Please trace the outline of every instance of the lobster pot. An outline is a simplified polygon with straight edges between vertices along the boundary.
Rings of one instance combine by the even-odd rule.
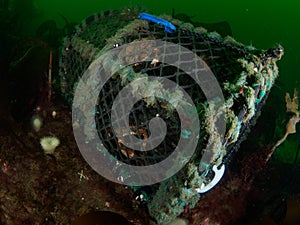
[[[180,138],[188,141],[191,137],[189,131],[181,129],[184,124],[191,124],[196,121],[182,117],[168,101],[164,101],[163,96],[169,96],[173,103],[182,98],[183,90],[189,95],[196,109],[200,128],[194,153],[186,162],[182,159],[183,168],[171,177],[158,183],[146,186],[130,186],[137,200],[143,207],[147,207],[150,217],[159,224],[167,224],[184,212],[185,207],[193,208],[200,201],[201,193],[201,187],[211,183],[214,178],[213,165],[219,166],[228,164],[232,155],[238,148],[241,141],[256,119],[278,74],[276,63],[284,53],[281,46],[266,50],[259,50],[251,46],[246,46],[236,41],[231,37],[222,37],[214,32],[209,32],[204,28],[177,20],[165,15],[158,17],[173,24],[177,29],[173,32],[167,32],[163,25],[144,20],[138,19],[138,12],[131,10],[121,11],[110,11],[93,15],[81,23],[71,35],[65,38],[61,56],[60,65],[61,90],[64,97],[71,104],[79,81],[85,72],[96,73],[95,62],[110,51],[115,49],[122,48],[119,53],[125,55],[123,67],[109,77],[99,92],[93,114],[98,136],[109,153],[111,157],[129,165],[140,166],[148,166],[161,162],[174,152]],[[135,103],[131,108],[127,119],[131,135],[141,140],[146,140],[152,135],[149,131],[149,121],[158,116],[165,121],[167,131],[163,140],[151,150],[145,151],[139,151],[127,146],[119,137],[120,130],[115,130],[111,121],[113,104],[121,90],[138,78],[145,78],[149,81],[143,84],[144,92],[155,94],[161,98],[149,94]],[[209,103],[203,90],[194,79],[181,69],[165,62],[156,56],[162,53],[159,48],[152,48],[146,44],[150,41],[161,41],[181,46],[199,56],[205,63],[205,68],[209,67],[216,79],[221,89],[224,99],[221,105]],[[150,77],[165,78],[177,84],[181,89],[171,90],[162,90],[164,86],[159,80],[150,81]],[[220,112],[224,113],[225,124],[224,135],[219,135],[214,126]],[[119,62],[115,60],[104,60],[101,65],[105,67],[117,67]],[[209,144],[211,152],[206,163],[201,163],[201,159]],[[89,123],[82,124],[78,125],[84,127],[84,138],[90,138]],[[88,93],[76,100],[84,104],[91,97]],[[179,57],[183,64],[193,63],[190,58]],[[139,88],[135,84],[131,88],[131,97]],[[120,102],[127,105],[126,96],[122,95]],[[87,113],[82,110],[82,117],[88,117]],[[126,173],[121,180],[126,179]]]

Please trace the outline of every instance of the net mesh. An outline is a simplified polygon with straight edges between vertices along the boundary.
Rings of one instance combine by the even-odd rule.
[[[205,172],[201,172],[199,162],[208,140],[207,136],[212,135],[208,130],[211,112],[204,95],[201,89],[190,76],[178,68],[161,62],[140,62],[127,66],[128,70],[119,71],[107,81],[98,96],[98,103],[95,108],[95,119],[99,137],[112,156],[125,163],[138,166],[151,165],[163,160],[171,154],[177,146],[179,138],[186,134],[180,133],[181,125],[178,113],[170,108],[163,99],[150,99],[146,98],[137,102],[131,110],[129,117],[129,123],[131,130],[131,134],[140,139],[147,139],[149,135],[149,121],[158,115],[167,123],[167,134],[164,140],[154,149],[146,152],[136,151],[129,148],[118,138],[113,130],[111,122],[111,109],[118,93],[137,76],[147,76],[164,77],[176,83],[188,93],[197,108],[201,128],[199,141],[195,153],[189,163],[179,172],[168,180],[155,185],[144,187],[131,187],[141,205],[146,206],[151,217],[159,224],[167,224],[183,212],[185,207],[194,207],[199,200],[200,195],[190,191],[197,188],[200,184],[209,182],[211,178],[210,174],[212,166],[228,162],[249,129],[250,125],[254,123],[273,83],[278,74],[276,63],[282,56],[283,50],[281,46],[265,51],[256,49],[251,46],[245,46],[230,37],[224,38],[214,32],[207,32],[203,27],[195,27],[191,24],[176,20],[168,16],[161,17],[173,23],[177,28],[175,32],[170,34],[165,31],[164,27],[147,21],[137,20],[138,11],[125,9],[121,11],[110,11],[93,15],[82,22],[72,34],[65,38],[60,64],[61,90],[67,101],[71,103],[77,83],[92,62],[97,58],[113,48],[137,41],[148,40],[160,40],[178,44],[194,52],[204,60],[217,78],[223,92],[225,100],[223,108],[226,114],[226,134],[223,140],[214,137],[214,150],[210,160],[210,165]],[[135,51],[129,47],[125,50],[135,56]],[[193,63],[183,58],[181,63]],[[126,97],[122,100],[126,103]]]

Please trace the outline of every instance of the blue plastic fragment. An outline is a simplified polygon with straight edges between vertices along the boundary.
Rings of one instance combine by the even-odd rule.
[[[192,132],[188,130],[184,129],[183,131],[182,129],[181,136],[182,138],[187,139],[189,138]]]
[[[146,20],[156,23],[156,24],[164,26],[166,32],[171,33],[173,33],[176,29],[176,28],[173,24],[168,21],[161,18],[159,18],[147,13],[140,13],[139,18],[142,20]]]
[[[256,103],[262,102],[261,101],[265,95],[266,94],[265,90],[261,90],[258,97],[257,96]]]
[[[190,194],[192,193],[191,189],[185,189],[185,193],[189,195]]]

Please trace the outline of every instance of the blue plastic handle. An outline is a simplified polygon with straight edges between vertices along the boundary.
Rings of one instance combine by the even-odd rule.
[[[168,21],[161,18],[159,18],[147,13],[141,13],[139,16],[140,19],[145,20],[146,20],[156,23],[156,24],[164,26],[166,32],[171,33],[173,33],[176,29],[176,28],[173,24]]]

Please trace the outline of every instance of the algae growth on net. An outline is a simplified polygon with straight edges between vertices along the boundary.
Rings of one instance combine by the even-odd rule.
[[[140,204],[146,206],[151,217],[160,224],[166,224],[184,212],[187,207],[192,208],[199,202],[200,195],[216,185],[223,175],[226,166],[256,119],[278,74],[277,62],[283,56],[283,48],[279,46],[265,51],[241,44],[230,37],[221,37],[217,32],[208,32],[204,27],[197,27],[166,15],[158,17],[142,13],[138,19],[139,12],[126,10],[121,12],[117,11],[109,11],[91,16],[76,27],[76,32],[65,38],[60,65],[60,72],[62,92],[67,101],[73,105],[73,127],[79,138],[85,136],[83,144],[77,137],[79,148],[94,149],[110,156],[107,160],[116,182],[129,185]],[[183,168],[160,182],[145,183],[151,186],[142,186],[129,171],[123,171],[127,164],[140,168],[154,165],[163,161],[171,155],[182,138],[188,147],[194,134],[197,140],[195,149],[189,160],[185,156],[179,161]],[[180,65],[196,66],[195,59],[180,55],[177,60],[178,64],[171,65],[166,62],[169,56],[178,56],[178,52],[166,52],[167,48],[159,47],[158,42],[172,43],[193,53],[204,61],[199,70],[210,71],[215,77],[222,95],[207,99],[208,91],[198,85],[196,80],[181,69]],[[130,137],[145,140],[151,139],[151,131],[150,119],[160,117],[165,121],[167,132],[161,143],[149,151],[141,151],[127,145]],[[144,95],[134,103],[125,119],[129,120],[124,127],[113,128],[112,118],[114,103],[123,89],[130,86],[129,91],[118,104],[128,105],[128,98],[134,98],[141,88]],[[197,116],[190,118],[177,112],[174,105],[182,105],[183,93],[187,93],[191,97]],[[90,160],[88,154],[94,155],[91,150],[81,152],[90,165],[98,172],[105,171],[104,166],[97,168],[96,164]],[[186,125],[192,124],[199,120],[199,130],[196,135],[190,129],[181,129]],[[182,88],[167,89],[162,78],[166,78]],[[107,78],[101,78],[103,70],[114,71]],[[221,128],[215,125],[224,119],[224,135]],[[89,77],[106,80],[101,85]],[[164,168],[164,176],[172,170],[172,165],[167,165],[171,168]],[[93,96],[93,89],[99,90],[98,96]],[[150,81],[150,77],[159,77],[160,80]],[[215,89],[210,81],[205,84]],[[100,146],[97,138],[101,139]],[[146,141],[142,148],[146,148]],[[206,155],[206,160],[201,159]]]

